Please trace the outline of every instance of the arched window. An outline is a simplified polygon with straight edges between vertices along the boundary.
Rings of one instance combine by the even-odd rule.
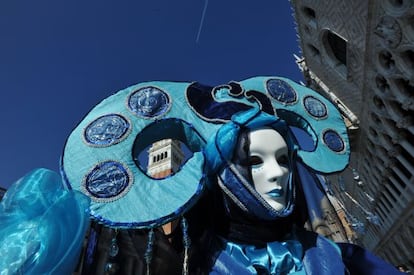
[[[327,60],[330,65],[338,72],[344,77],[348,77],[347,60],[347,41],[335,33],[328,29],[325,29],[322,36],[322,40],[325,51],[328,58]]]
[[[331,52],[336,59],[341,63],[346,66],[347,64],[347,42],[343,39],[334,33],[330,31],[328,31],[327,36],[327,41],[328,45],[330,48]]]
[[[316,18],[316,14],[314,10],[312,8],[308,7],[303,7],[303,11],[306,16],[311,19],[315,19]]]
[[[316,29],[316,15],[315,10],[312,9],[312,8],[305,6],[301,9],[304,16],[305,19],[306,17],[307,22],[312,28]]]

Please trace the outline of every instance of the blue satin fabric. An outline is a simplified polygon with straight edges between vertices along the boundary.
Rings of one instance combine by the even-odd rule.
[[[79,192],[65,191],[63,187],[60,176],[55,172],[45,169],[36,169],[12,185],[6,193],[0,204],[0,274],[71,274],[76,266],[83,241],[89,222],[89,199]]]
[[[342,252],[344,262],[349,270],[350,274],[378,275],[401,275],[406,273],[399,271],[393,266],[386,262],[369,251],[363,248],[353,244],[347,243],[337,243]]]
[[[242,267],[243,273],[257,274],[257,270],[265,271],[268,274],[306,274],[302,265],[303,249],[301,243],[296,240],[288,240],[283,242],[274,242],[268,243],[266,247],[258,248],[252,245],[243,245],[230,242],[226,242],[226,246],[220,254],[216,263],[216,267],[222,264],[227,267],[229,263],[223,263],[229,260],[237,262],[238,266]],[[231,272],[229,269],[227,272]]]
[[[342,260],[341,251],[337,245],[331,241],[313,232],[307,231],[299,231],[294,233],[294,238],[286,240],[282,242],[269,242],[266,247],[259,249],[255,248],[254,246],[235,244],[222,239],[223,247],[215,260],[210,274],[290,274],[329,275],[333,274],[337,275],[341,275],[345,274],[345,266]],[[370,270],[368,266],[364,271]],[[366,273],[357,273],[361,275]]]

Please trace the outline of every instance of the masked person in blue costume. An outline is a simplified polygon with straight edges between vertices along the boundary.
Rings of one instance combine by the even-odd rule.
[[[301,180],[299,170],[304,174],[308,171],[296,162],[296,150],[295,138],[284,121],[252,108],[253,110],[233,116],[233,120],[220,129],[206,147],[213,174],[217,173],[217,184],[219,188],[215,195],[216,209],[216,232],[218,237],[210,250],[214,251],[212,273],[225,274],[232,274],[241,272],[245,274],[343,274],[345,269],[339,248],[330,241],[314,233],[305,231],[304,224],[308,220],[307,207],[302,184],[315,184],[315,182],[306,183]]]
[[[255,77],[235,83],[211,87],[194,82],[176,82],[154,81],[137,84],[117,92],[96,105],[74,129],[66,141],[61,159],[61,176],[47,170],[37,170],[25,177],[8,191],[0,208],[0,274],[68,274],[75,268],[89,220],[93,220],[79,266],[85,274],[343,274],[348,270],[355,274],[393,274],[393,270],[358,247],[347,245],[337,245],[316,233],[323,192],[315,172],[328,174],[343,170],[348,165],[350,148],[343,119],[333,104],[315,92],[286,78],[276,77]],[[176,140],[186,145],[191,153],[178,169],[161,178],[150,176],[141,158],[151,145],[164,140]],[[312,140],[313,148],[309,150],[302,148],[291,131],[291,125],[304,130]],[[166,235],[162,228],[168,224],[174,224],[171,234]],[[304,223],[310,224],[311,232],[304,229]]]

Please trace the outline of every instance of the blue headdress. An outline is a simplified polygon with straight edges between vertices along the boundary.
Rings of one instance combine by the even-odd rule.
[[[343,170],[349,161],[349,146],[344,123],[340,114],[333,104],[314,91],[285,78],[275,77],[255,77],[239,82],[231,82],[227,85],[211,87],[189,82],[165,82],[157,81],[142,83],[124,89],[105,99],[90,111],[73,131],[67,140],[62,158],[62,173],[69,188],[80,190],[91,199],[91,215],[101,223],[117,228],[153,228],[179,217],[193,206],[202,193],[206,182],[203,150],[206,140],[211,136],[236,113],[258,107],[263,112],[268,114],[265,118],[243,121],[243,117],[233,119],[233,124],[253,125],[274,116],[274,120],[282,119],[288,126],[300,127],[312,137],[314,148],[309,151],[298,148],[297,156],[304,164],[318,172],[329,173]],[[177,173],[162,179],[154,179],[148,176],[137,163],[139,158],[138,153],[154,142],[167,138],[177,139],[186,144],[193,154]],[[228,142],[220,149],[223,156],[231,155],[233,148],[232,142]],[[218,134],[226,135],[224,128]]]

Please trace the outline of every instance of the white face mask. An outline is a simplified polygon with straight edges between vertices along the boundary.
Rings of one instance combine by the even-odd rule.
[[[287,188],[289,177],[288,154],[288,148],[286,143],[281,135],[276,130],[267,128],[263,128],[261,129],[254,130],[249,133],[250,146],[249,149],[249,160],[254,186],[256,190],[272,208],[278,211],[283,210],[286,205],[286,200]]]

